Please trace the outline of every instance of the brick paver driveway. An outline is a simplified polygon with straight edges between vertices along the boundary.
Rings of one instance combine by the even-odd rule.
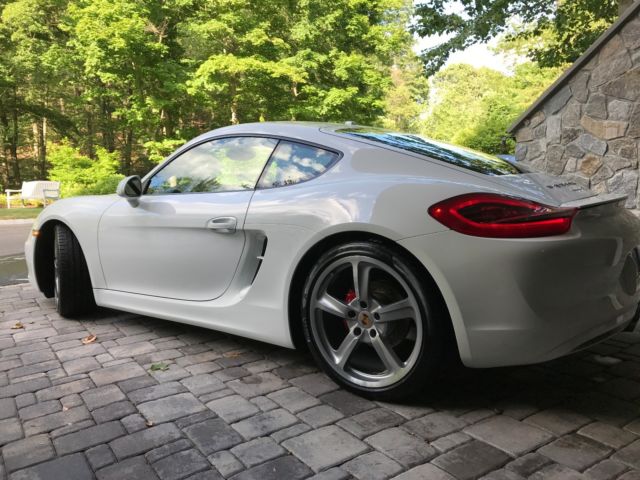
[[[65,320],[54,313],[53,304],[25,285],[0,288],[0,478],[23,479],[195,479],[294,479],[312,477],[327,479],[454,479],[488,478],[495,479],[640,479],[640,335],[627,333],[583,353],[540,366],[486,371],[460,371],[433,385],[432,392],[410,404],[397,405],[371,402],[345,392],[318,371],[304,354],[180,324],[106,310],[86,321]],[[91,334],[97,335],[97,342],[83,345],[80,339]],[[24,329],[11,329],[18,321]]]

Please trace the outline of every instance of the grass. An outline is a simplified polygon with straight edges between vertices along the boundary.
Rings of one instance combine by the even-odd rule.
[[[36,218],[43,208],[31,208],[13,207],[10,209],[4,208],[0,208],[0,220],[17,219],[27,219]]]

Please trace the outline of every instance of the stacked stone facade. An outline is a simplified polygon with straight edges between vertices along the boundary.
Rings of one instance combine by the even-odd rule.
[[[628,194],[626,206],[633,209],[640,208],[638,154],[640,146],[640,8],[634,6],[626,20],[605,34],[606,40],[576,63],[577,67],[572,71],[526,116],[511,128],[517,140],[516,159],[548,173],[571,175],[581,184],[599,193],[615,192]]]

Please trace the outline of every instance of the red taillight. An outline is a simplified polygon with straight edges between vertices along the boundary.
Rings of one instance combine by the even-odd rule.
[[[519,238],[551,236],[566,233],[570,228],[576,209],[551,207],[528,200],[495,194],[485,193],[472,193],[451,198],[431,206],[428,211],[431,216],[449,228],[457,232],[473,236],[500,238]]]

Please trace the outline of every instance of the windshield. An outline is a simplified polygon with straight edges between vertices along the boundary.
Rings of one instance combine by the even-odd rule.
[[[429,139],[418,135],[401,133],[380,129],[364,127],[351,127],[336,130],[336,133],[370,140],[390,146],[422,155],[480,173],[493,176],[525,173],[529,171],[521,166],[500,158],[469,149],[448,144]]]

